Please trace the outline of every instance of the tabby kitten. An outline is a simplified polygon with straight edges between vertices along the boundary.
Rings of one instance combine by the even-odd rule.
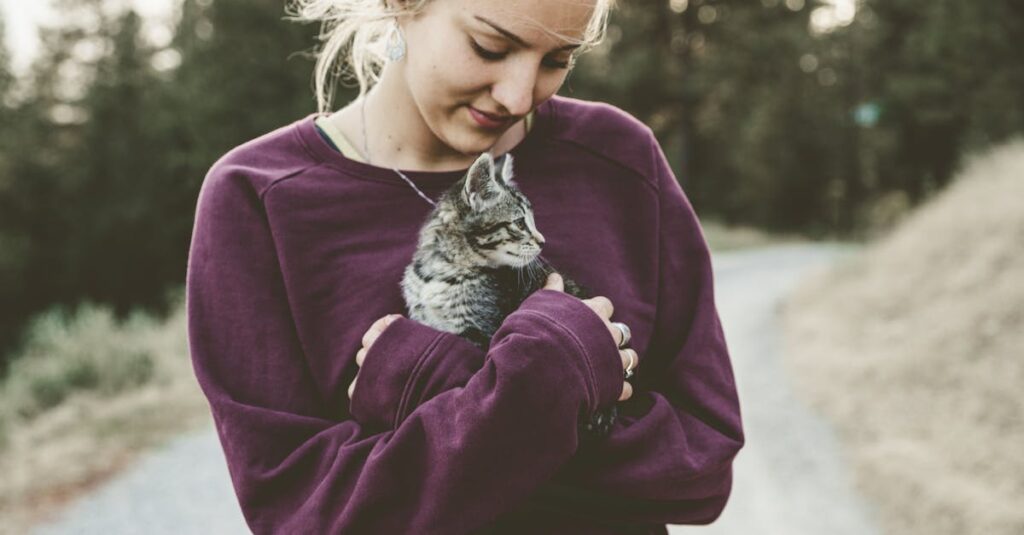
[[[410,318],[440,330],[457,334],[486,350],[492,337],[507,315],[517,309],[525,298],[544,285],[548,275],[554,271],[539,255],[545,239],[536,227],[530,202],[513,182],[512,155],[507,153],[495,163],[491,154],[484,152],[472,165],[465,176],[446,190],[420,230],[418,246],[400,284]],[[592,436],[608,432],[617,412],[614,404],[609,411],[598,411],[580,428]],[[567,277],[563,276],[565,292],[581,299],[589,297],[585,289]]]

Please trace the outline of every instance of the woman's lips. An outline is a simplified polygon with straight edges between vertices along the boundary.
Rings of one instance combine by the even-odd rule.
[[[509,118],[502,119],[498,119],[470,106],[468,108],[471,115],[476,122],[481,126],[488,129],[497,129],[503,127],[509,122]]]

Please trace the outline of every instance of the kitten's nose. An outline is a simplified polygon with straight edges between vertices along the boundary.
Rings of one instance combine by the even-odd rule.
[[[533,235],[534,239],[539,243],[537,244],[544,244],[545,242],[544,236],[538,231],[533,231]]]

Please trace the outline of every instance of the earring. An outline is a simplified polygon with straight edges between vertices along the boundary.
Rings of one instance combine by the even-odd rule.
[[[398,61],[404,57],[406,50],[406,44],[397,21],[395,21],[387,40],[387,54],[389,59],[394,62]]]

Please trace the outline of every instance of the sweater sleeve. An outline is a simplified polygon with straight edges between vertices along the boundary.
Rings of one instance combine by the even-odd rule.
[[[652,163],[659,185],[659,273],[656,323],[648,350],[640,357],[641,365],[631,380],[635,391],[630,400],[620,403],[619,415],[608,437],[580,449],[547,484],[537,489],[527,502],[533,507],[615,524],[709,524],[722,513],[732,486],[732,461],[744,443],[739,402],[728,351],[714,299],[713,276],[709,250],[693,208],[686,197],[652,134]],[[441,353],[425,361],[428,365],[411,378],[428,377],[432,380],[408,387],[418,395],[413,401],[424,401],[449,388],[459,388],[472,374],[473,370],[454,370]],[[433,372],[432,366],[448,371],[444,375]]]
[[[482,367],[486,356],[484,351],[467,340],[451,333],[441,331],[411,319],[399,318],[382,332],[368,351],[359,373],[359,379],[351,397],[350,412],[355,419],[366,427],[383,430],[396,428],[416,407],[443,391],[462,386]],[[537,300],[564,299],[564,297],[546,296],[542,293],[526,303],[527,309]],[[586,314],[585,310],[573,305],[563,308],[561,312],[577,311]],[[605,331],[586,332],[585,336],[604,338]],[[589,414],[581,417],[589,421]]]
[[[457,335],[441,331],[416,321],[403,317],[397,319],[382,332],[370,348],[359,372],[357,383],[351,398],[350,409],[353,418],[365,427],[383,430],[395,429],[410,411],[435,395],[456,386],[463,386],[483,365],[485,354],[483,350]]]
[[[188,335],[194,373],[209,403],[236,495],[247,523],[254,533],[387,533],[455,534],[472,532],[520,502],[569,459],[577,447],[576,424],[580,413],[613,402],[621,392],[621,362],[613,344],[599,317],[577,299],[548,291],[505,319],[481,367],[459,388],[449,389],[416,406],[395,428],[380,432],[370,430],[353,419],[337,420],[319,393],[298,336],[260,192],[246,177],[244,167],[215,166],[204,182],[198,202],[187,272]]]

